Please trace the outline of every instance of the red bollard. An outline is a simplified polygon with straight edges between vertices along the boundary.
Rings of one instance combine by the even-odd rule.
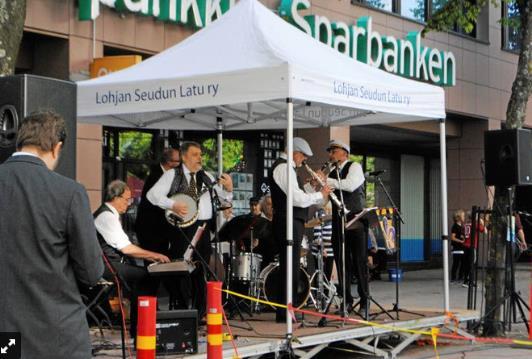
[[[137,335],[136,347],[137,351],[137,359],[154,359],[156,355],[156,318],[157,298],[150,296],[140,296],[138,299],[138,312]]]
[[[222,322],[223,324],[222,313],[222,282],[208,282],[207,285],[207,359],[223,359],[223,343]]]

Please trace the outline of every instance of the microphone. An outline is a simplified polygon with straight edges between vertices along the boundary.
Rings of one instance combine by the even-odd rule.
[[[212,189],[217,183],[216,180],[212,180],[204,171],[202,177],[203,182],[206,186],[208,189]]]
[[[366,177],[375,177],[383,174],[386,173],[386,170],[375,170],[377,171],[365,172],[364,175]]]

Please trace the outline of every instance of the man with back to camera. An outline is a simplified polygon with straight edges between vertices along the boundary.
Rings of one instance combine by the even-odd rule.
[[[138,295],[150,295],[149,280],[145,267],[141,267],[128,263],[129,258],[135,258],[144,259],[151,262],[159,262],[166,263],[170,261],[166,255],[144,249],[131,243],[121,224],[120,216],[126,212],[131,202],[131,192],[124,181],[114,180],[106,187],[105,202],[94,212],[94,221],[99,242],[107,261],[103,277],[111,282],[114,278],[113,271],[117,272],[118,278],[126,283],[128,296],[131,304],[130,319],[130,331],[132,338],[136,337],[137,311],[137,301]]]
[[[0,296],[0,332],[21,332],[22,358],[69,358],[91,358],[91,345],[85,310],[76,281],[89,286],[95,285],[102,275],[104,268],[86,192],[81,184],[53,172],[56,167],[66,139],[66,126],[62,117],[52,112],[39,112],[24,118],[17,135],[17,150],[0,168],[0,284],[9,291]]]
[[[291,168],[291,183],[293,195],[293,235],[292,268],[293,277],[292,284],[293,302],[295,302],[299,280],[299,271],[301,242],[304,231],[304,224],[308,216],[308,207],[323,204],[327,199],[331,189],[326,185],[320,192],[306,193],[299,187],[295,167],[301,167],[305,160],[313,155],[310,145],[302,138],[296,136],[293,140],[293,156],[290,162]],[[280,278],[277,303],[287,304],[286,286],[287,262],[286,250],[287,242],[286,224],[287,218],[286,204],[287,198],[287,155],[285,151],[274,163],[269,176],[271,184],[270,186],[273,209],[273,219],[272,223],[274,235],[280,254],[279,270]],[[286,322],[286,309],[276,309],[276,322]]]
[[[336,169],[331,170],[326,183],[333,189],[336,196],[341,199],[340,188],[347,212],[346,222],[354,218],[356,214],[363,210],[365,206],[364,184],[365,180],[361,165],[356,162],[349,160],[350,147],[339,140],[331,140],[327,149],[330,161],[338,168],[339,178]],[[369,311],[368,293],[367,256],[367,225],[359,221],[353,229],[345,231],[345,274],[346,282],[350,283],[353,273],[358,281],[357,287],[360,298],[360,315],[366,318]],[[332,241],[335,261],[337,266],[339,280],[340,284],[339,293],[343,293],[342,289],[342,263],[341,238],[341,218],[336,205],[332,202],[332,223],[333,227]],[[352,309],[353,301],[349,283],[346,288],[346,307],[348,314]]]

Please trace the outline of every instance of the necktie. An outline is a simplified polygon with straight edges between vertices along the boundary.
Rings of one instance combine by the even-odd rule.
[[[191,172],[190,175],[190,180],[188,190],[188,195],[189,195],[195,199],[197,199],[198,194],[197,193],[197,187],[195,177],[195,173]]]

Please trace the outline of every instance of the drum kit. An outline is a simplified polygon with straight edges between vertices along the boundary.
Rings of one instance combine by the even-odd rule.
[[[264,227],[271,226],[270,221],[248,215],[236,217],[225,224],[220,231],[219,236],[221,241],[230,241],[231,253],[224,253],[227,279],[225,284],[227,288],[246,292],[248,296],[267,301],[275,302],[279,288],[280,276],[280,266],[277,254],[272,262],[265,263],[263,253],[254,252],[256,242],[272,240],[269,244],[273,244],[273,238],[267,238],[263,237],[272,233]],[[311,275],[308,274],[308,255],[310,251],[309,239],[304,235],[300,254],[301,260],[299,268],[299,280],[297,293],[294,297],[294,306],[298,308],[312,306],[319,311],[323,311],[336,294],[336,287],[325,277],[323,269],[323,246],[321,238],[314,238],[315,243],[319,243],[320,250],[316,258],[317,263]],[[268,306],[256,303],[245,307],[250,315],[266,310]],[[324,219],[320,221],[314,220],[307,222],[307,226],[323,225]]]

